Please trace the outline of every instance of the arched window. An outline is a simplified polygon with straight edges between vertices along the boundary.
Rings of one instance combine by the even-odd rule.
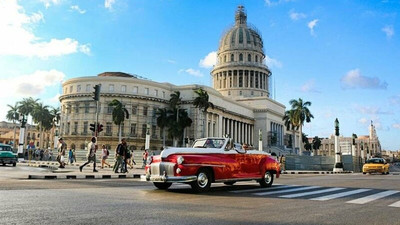
[[[231,62],[235,61],[234,60],[234,54],[231,54]]]
[[[248,54],[248,61],[251,62],[251,56],[252,55]]]
[[[224,57],[224,62],[226,62],[226,54]]]
[[[255,58],[255,62],[258,62],[258,56],[256,54]]]
[[[243,54],[239,54],[239,61],[243,61]]]

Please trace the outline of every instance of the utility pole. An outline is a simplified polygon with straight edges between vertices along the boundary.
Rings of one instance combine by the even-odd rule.
[[[337,118],[336,119],[334,123],[335,125],[335,164],[333,170],[333,172],[343,172],[343,164],[341,161],[341,154],[339,146],[339,122]]]
[[[24,159],[24,153],[23,155],[24,147],[25,131],[27,119],[26,117],[25,119],[25,115],[20,115],[19,120],[21,123],[19,138],[18,153],[18,161],[23,161]]]
[[[98,111],[99,104],[100,94],[101,84],[98,84],[93,87],[94,89],[93,95],[94,94],[93,98],[96,102],[96,122],[94,128],[95,129],[94,131],[96,139],[98,135],[98,125],[99,109]]]

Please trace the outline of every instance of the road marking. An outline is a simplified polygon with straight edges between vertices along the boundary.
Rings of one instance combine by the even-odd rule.
[[[345,188],[329,188],[327,189],[320,190],[314,191],[301,193],[285,195],[280,196],[278,197],[286,198],[290,198],[301,197],[309,195],[318,194],[322,193],[331,192],[339,190],[343,190]]]
[[[269,195],[283,193],[293,192],[307,190],[318,188],[320,188],[320,186],[308,186],[306,187],[302,187],[298,188],[288,189],[277,191],[268,192],[254,193],[254,195],[262,196],[265,195]]]
[[[261,191],[272,190],[288,187],[295,187],[299,185],[281,185],[277,186],[273,185],[275,186],[268,188],[264,188],[266,187],[260,188],[249,189],[241,190],[231,191],[229,192],[236,193],[243,193],[250,192]]]
[[[400,207],[400,201],[398,201],[394,203],[388,206],[392,207]]]
[[[367,196],[353,200],[346,202],[347,203],[360,204],[364,204],[378,199],[383,198],[397,193],[400,191],[384,191],[379,193]]]
[[[358,189],[356,190],[348,191],[340,193],[328,195],[320,197],[309,199],[311,200],[324,201],[338,198],[347,196],[364,192],[372,190],[370,189]]]

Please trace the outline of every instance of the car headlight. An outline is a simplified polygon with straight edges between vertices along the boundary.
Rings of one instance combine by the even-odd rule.
[[[184,160],[183,156],[179,156],[177,159],[177,164],[179,165],[183,163],[184,161]]]

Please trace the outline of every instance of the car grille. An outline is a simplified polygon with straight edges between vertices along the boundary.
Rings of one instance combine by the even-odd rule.
[[[151,166],[151,174],[156,175],[163,175],[165,170],[166,174],[167,175],[172,176],[174,175],[174,171],[175,163],[162,162],[160,163],[152,163]]]

